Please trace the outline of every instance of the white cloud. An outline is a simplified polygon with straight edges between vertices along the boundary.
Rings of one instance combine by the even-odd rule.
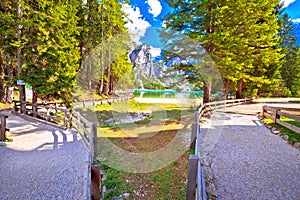
[[[296,23],[300,23],[300,18],[296,18],[298,19],[292,19],[292,21]]]
[[[128,16],[124,19],[127,21],[126,28],[128,28],[128,30],[131,36],[131,39],[138,44],[140,44],[140,38],[144,36],[146,32],[146,29],[152,25],[147,21],[143,19],[140,11],[139,7],[134,8],[127,4],[123,4],[123,10],[127,15]]]
[[[287,7],[292,3],[296,1],[297,0],[281,0],[280,3],[282,3],[283,1],[284,5],[283,7],[285,7],[283,8]]]
[[[162,10],[162,6],[159,0],[149,0],[145,2],[149,5],[149,13],[151,13],[152,14],[154,18],[158,16],[161,12]]]
[[[160,56],[161,53],[161,49],[159,48],[155,48],[151,46],[150,47],[150,53],[152,57],[155,57]]]

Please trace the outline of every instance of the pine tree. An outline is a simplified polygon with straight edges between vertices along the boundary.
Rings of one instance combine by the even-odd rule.
[[[265,85],[269,85],[278,83],[278,79],[281,55],[278,47],[279,38],[277,35],[279,28],[277,20],[278,16],[274,9],[279,5],[279,0],[259,1],[253,1],[249,2],[244,0],[235,1],[230,0],[226,1],[168,1],[171,6],[175,9],[175,13],[168,16],[167,21],[167,28],[187,34],[189,37],[198,39],[199,43],[203,44],[206,50],[216,63],[219,70],[222,76],[225,87],[225,98],[231,90],[236,90],[236,97],[241,99],[243,87],[249,95],[256,95],[259,89]],[[204,93],[209,94],[210,83],[208,78],[204,84]],[[210,100],[205,95],[204,102]],[[193,69],[186,68],[192,72]],[[196,73],[194,77],[199,77]]]
[[[42,98],[54,98],[64,100],[67,104],[71,104],[72,98],[72,91],[78,67],[79,53],[78,43],[76,38],[79,33],[77,25],[78,19],[76,15],[79,1],[55,1],[38,0],[36,1],[27,1],[28,8],[23,10],[24,27],[22,31],[23,53],[23,59],[24,63],[23,70],[23,79],[28,83],[32,85],[36,93]],[[35,97],[33,101],[37,101]]]
[[[11,44],[16,40],[17,35],[16,32],[16,3],[12,1],[5,0],[0,3],[0,101],[3,102],[12,101],[11,92],[9,95],[9,87],[13,86],[13,82],[14,74],[16,70],[16,47]]]
[[[286,86],[291,93],[291,95],[295,95],[293,96],[299,95],[300,85],[300,70],[299,59],[300,61],[299,52],[299,46],[298,48],[295,46],[296,42],[296,38],[294,34],[294,25],[290,17],[286,14],[281,18],[282,26],[280,33],[281,38],[280,47],[282,47],[283,52],[285,56],[284,56],[282,69],[281,70],[281,76]]]
[[[202,77],[199,76],[201,69],[207,72],[214,71],[213,63],[209,58],[208,60],[209,55],[213,54],[215,50],[215,46],[211,37],[210,37],[216,30],[216,19],[217,1],[195,1],[197,0],[188,1],[180,0],[176,1],[170,0],[167,1],[172,8],[174,8],[174,12],[168,15],[166,19],[166,29],[168,30],[176,31],[180,34],[186,34],[190,38],[197,41],[205,47],[206,53],[205,57],[207,58],[203,65],[194,66],[196,74],[190,73],[192,68],[184,66],[183,70],[190,74],[190,77],[194,79],[197,78],[204,83],[204,95],[203,102],[209,102],[210,100],[212,82],[213,82],[212,78],[210,73],[201,73]],[[186,53],[190,52],[187,48]]]

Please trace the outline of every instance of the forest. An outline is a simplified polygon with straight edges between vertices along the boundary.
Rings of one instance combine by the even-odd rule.
[[[45,99],[60,99],[71,105],[75,88],[84,87],[100,95],[106,96],[113,95],[116,88],[116,83],[127,73],[132,70],[132,65],[127,57],[134,48],[125,25],[128,20],[121,7],[129,1],[104,0],[1,0],[0,8],[0,102],[9,102],[9,88],[17,88],[16,80],[23,80],[32,86],[34,93],[33,102],[38,98]],[[163,33],[179,32],[199,42],[213,60],[222,77],[225,90],[225,99],[230,92],[235,94],[237,98],[261,96],[276,96],[280,97],[295,96],[300,96],[300,48],[296,46],[296,39],[294,31],[294,24],[288,15],[283,13],[284,9],[279,0],[266,0],[262,1],[230,0],[225,1],[217,0],[166,0],[170,7],[174,8],[174,12],[166,16]],[[193,84],[200,85],[204,91],[204,102],[210,101],[210,97],[213,79],[202,76],[200,71],[195,68],[193,64],[181,64],[173,68],[188,73],[187,79]],[[165,62],[175,56],[171,52],[175,52],[174,45],[169,45],[165,57]],[[129,82],[135,77],[127,77]],[[86,75],[77,77],[78,73]]]

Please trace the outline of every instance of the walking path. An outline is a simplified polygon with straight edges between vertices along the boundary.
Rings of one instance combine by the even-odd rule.
[[[220,200],[270,199],[274,200],[289,199],[300,200],[300,151],[289,144],[278,136],[271,133],[257,117],[257,113],[262,110],[262,104],[247,105],[247,104],[225,109],[224,111],[216,112],[206,121],[202,127],[202,150],[201,155],[204,159],[206,166],[206,180],[214,184],[209,184],[207,190],[212,193]],[[276,105],[272,104],[272,106],[283,106],[281,105]],[[292,104],[288,106],[294,107]]]
[[[58,129],[39,123],[30,122],[9,113],[5,113],[9,115],[7,122],[7,126],[10,130],[8,134],[9,138],[14,142],[8,142],[6,147],[0,145],[0,200],[18,199],[27,200],[41,200],[45,199],[50,200],[76,199],[81,200],[87,198],[88,156],[88,152],[81,140],[77,138],[76,134],[70,131],[65,131]]]

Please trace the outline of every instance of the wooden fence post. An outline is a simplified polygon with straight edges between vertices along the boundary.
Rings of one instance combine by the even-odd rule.
[[[47,109],[46,114],[46,120],[49,121],[50,121],[50,108],[49,107],[45,108]]]
[[[68,127],[67,122],[67,110],[64,110],[64,120],[63,118],[64,122],[64,126],[67,128]]]
[[[5,138],[6,128],[6,118],[7,118],[9,117],[5,115],[1,115],[0,118],[1,118],[1,122],[0,135],[0,141],[5,141],[6,137]]]
[[[195,149],[196,142],[197,136],[198,127],[199,121],[199,115],[197,111],[196,111],[194,115],[194,122],[192,123],[192,127],[191,140],[190,149]]]
[[[18,112],[17,111],[16,101],[13,101],[14,105],[14,112]]]
[[[196,190],[197,186],[196,183],[198,168],[198,159],[199,159],[197,155],[190,155],[189,162],[188,171],[187,194],[186,199],[189,200],[195,200],[196,196]]]
[[[72,116],[72,110],[70,110],[69,113],[70,113],[69,120],[69,128],[71,129],[73,124],[72,123],[73,114]]]
[[[92,163],[91,170],[91,199],[94,200],[100,200],[100,190],[101,180],[100,167],[100,163]]]
[[[277,113],[281,110],[277,109],[275,110],[274,123],[277,124],[276,121],[276,120],[280,120],[280,115]]]
[[[195,149],[197,136],[197,122],[193,122],[192,124],[192,128],[191,139],[190,149]]]
[[[97,141],[97,124],[93,123],[92,128],[91,132],[92,130],[93,142],[93,150],[92,148],[93,154],[94,154],[93,159],[97,158],[98,154]]]
[[[36,104],[32,104],[33,116],[33,117],[37,117],[37,104],[35,103]]]

